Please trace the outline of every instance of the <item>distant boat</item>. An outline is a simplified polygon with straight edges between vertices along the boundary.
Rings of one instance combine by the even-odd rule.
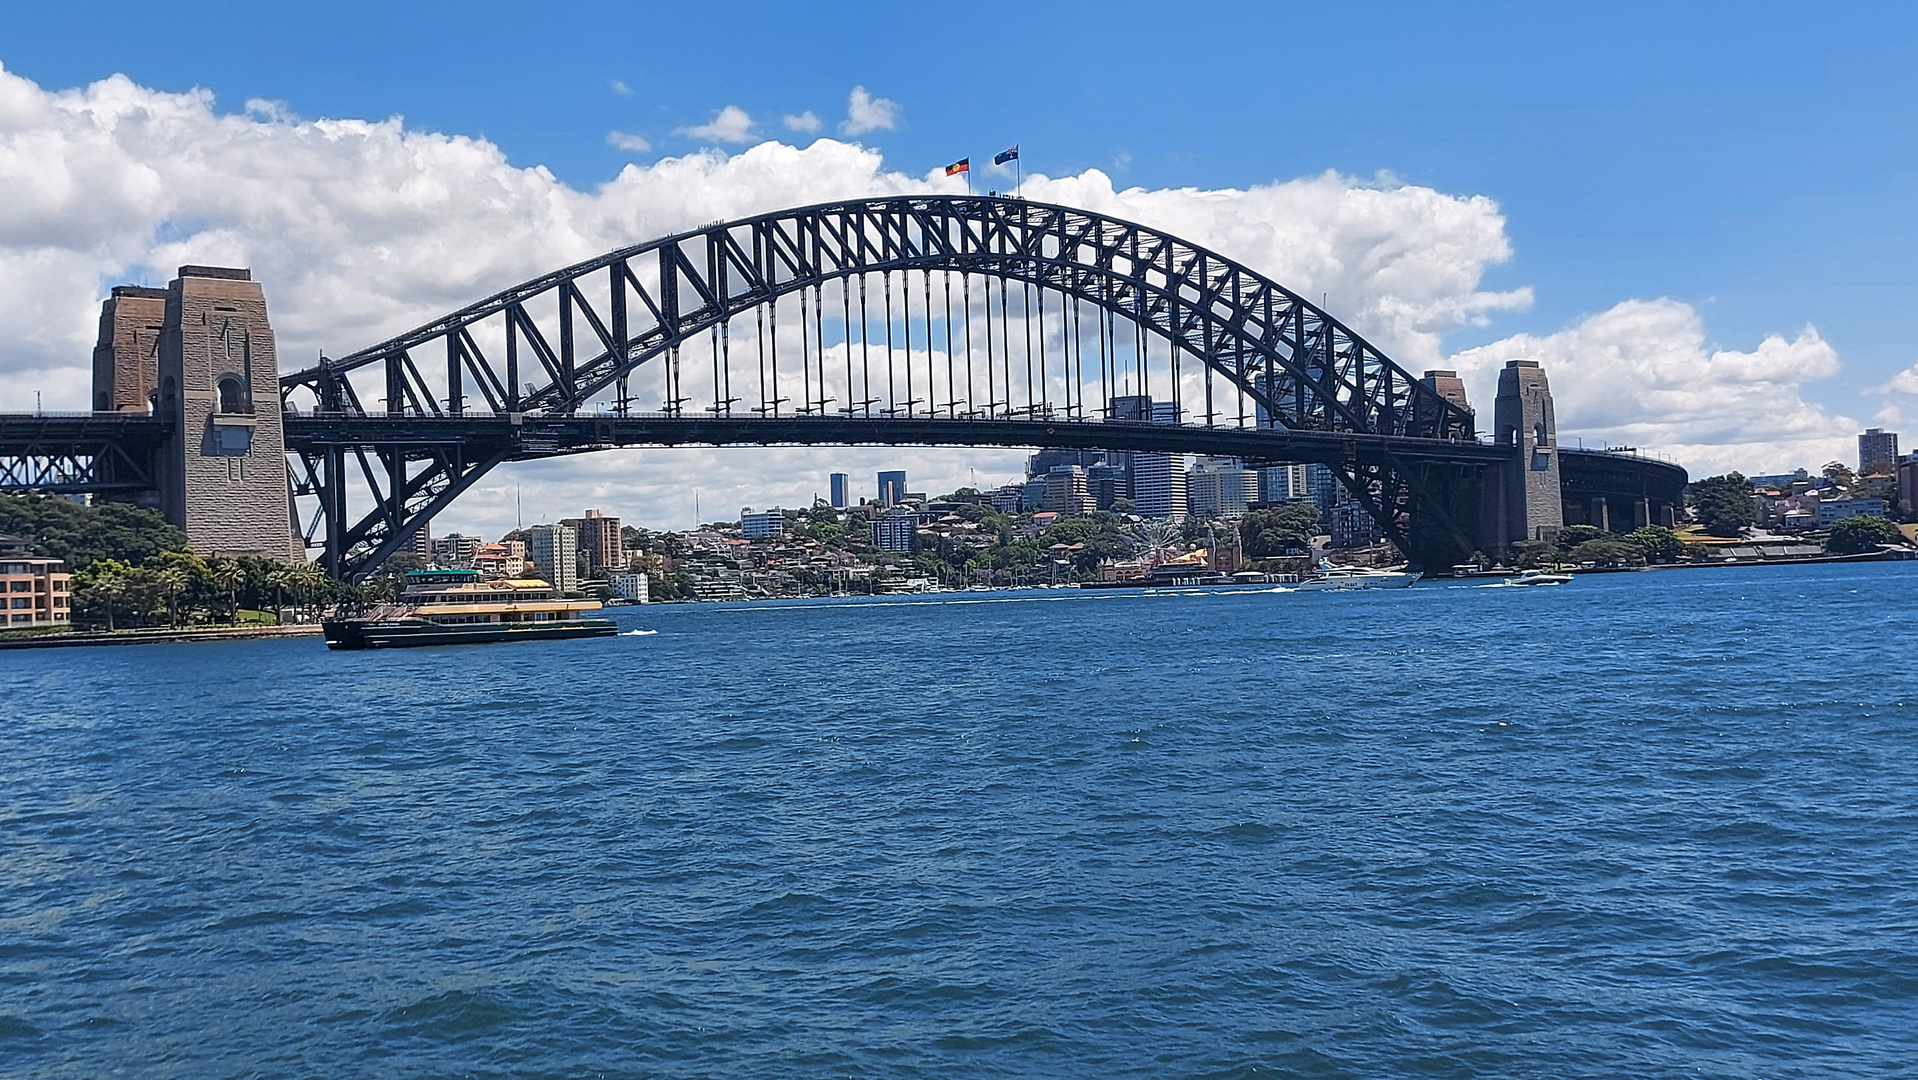
[[[1572,582],[1572,576],[1567,574],[1550,573],[1538,570],[1528,570],[1506,580],[1504,584],[1516,586],[1545,585],[1558,585]]]
[[[409,572],[399,601],[359,615],[323,619],[323,632],[328,649],[351,650],[523,640],[610,636],[617,632],[617,624],[607,619],[582,617],[601,606],[598,601],[561,598],[547,581],[532,579],[482,581],[476,569]]]
[[[1351,566],[1336,566],[1323,562],[1315,574],[1299,582],[1296,587],[1299,591],[1321,591],[1393,588],[1408,587],[1417,580],[1417,575],[1412,573]]]

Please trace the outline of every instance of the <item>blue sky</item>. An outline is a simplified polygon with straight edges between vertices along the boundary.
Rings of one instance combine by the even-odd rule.
[[[76,86],[118,71],[157,89],[211,88],[228,108],[264,96],[307,116],[405,117],[410,126],[489,137],[517,164],[543,164],[577,187],[608,179],[629,157],[606,144],[608,129],[644,134],[660,157],[695,145],[671,134],[732,103],[764,118],[811,109],[832,124],[852,82],[901,104],[903,126],[874,136],[890,165],[914,171],[1018,141],[1031,168],[1060,174],[1098,166],[1122,185],[1236,187],[1334,169],[1363,176],[1382,170],[1447,192],[1490,195],[1504,208],[1517,255],[1488,284],[1531,284],[1536,306],[1448,339],[1457,348],[1521,329],[1548,330],[1627,296],[1673,296],[1701,306],[1713,335],[1740,340],[1814,323],[1847,362],[1826,393],[1841,397],[1918,360],[1918,274],[1914,267],[1918,10],[1908,5],[1698,4],[1237,4],[803,5],[743,2],[724,5],[550,4],[49,4],[10,16],[4,63],[46,87]]]
[[[12,186],[18,211],[0,205],[1,324],[22,353],[0,359],[0,408],[21,408],[43,386],[52,400],[84,402],[84,358],[102,286],[179,262],[242,259],[276,273],[276,324],[287,351],[354,348],[534,272],[637,237],[620,229],[705,221],[708,204],[673,187],[707,182],[764,200],[785,189],[764,168],[813,170],[793,191],[830,190],[833,167],[875,178],[876,161],[833,146],[747,164],[670,165],[714,141],[684,134],[731,105],[756,119],[756,134],[806,148],[816,136],[783,126],[784,114],[815,113],[823,135],[881,151],[884,169],[917,178],[964,154],[976,163],[1017,142],[1028,170],[1069,179],[1094,168],[1146,194],[1122,207],[1206,226],[1207,195],[1179,200],[1174,189],[1268,189],[1193,238],[1210,243],[1259,216],[1350,210],[1367,182],[1398,194],[1321,231],[1287,232],[1269,254],[1282,281],[1286,242],[1324,240],[1330,253],[1298,286],[1330,278],[1337,262],[1424,245],[1410,292],[1402,275],[1346,276],[1365,292],[1332,311],[1418,309],[1390,334],[1481,379],[1511,356],[1543,356],[1584,434],[1664,449],[1699,470],[1769,471],[1839,456],[1858,425],[1918,420],[1918,276],[1912,260],[1918,189],[1918,9],[1895,5],[1665,4],[1044,4],[956,7],[886,4],[240,4],[211,0],[186,7],[91,2],[11,12],[1,52],[0,187]],[[327,159],[310,120],[397,118],[432,147],[360,127]],[[847,136],[840,129],[854,85],[897,105],[896,123]],[[433,134],[488,140],[517,168],[547,168],[560,183],[542,187]],[[470,165],[467,186],[436,202],[402,193],[447,173]],[[1332,171],[1345,200],[1286,184]],[[420,265],[423,252],[475,253],[472,267]],[[919,468],[965,476],[975,459],[948,455]],[[130,180],[151,175],[182,189],[161,199]],[[1614,403],[1614,387],[1641,376],[1653,389]],[[530,212],[564,204],[547,240]],[[356,183],[392,197],[365,207],[346,189]],[[119,73],[133,85],[61,96]],[[214,107],[163,96],[197,88],[213,93]],[[742,464],[735,490],[745,494],[765,468]],[[124,119],[168,116],[170,136]],[[389,240],[386,265],[355,257]],[[201,173],[172,159],[221,158]],[[251,98],[285,105],[242,116]],[[660,500],[685,478],[661,473]],[[357,321],[338,322],[340,289]]]

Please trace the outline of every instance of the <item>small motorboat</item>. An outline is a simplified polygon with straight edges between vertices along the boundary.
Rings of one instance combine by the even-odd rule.
[[[1560,585],[1573,581],[1570,574],[1550,573],[1539,570],[1527,570],[1514,577],[1506,579],[1505,584],[1515,586],[1544,585]]]

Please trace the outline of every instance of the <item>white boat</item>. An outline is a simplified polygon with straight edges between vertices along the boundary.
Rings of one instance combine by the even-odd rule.
[[[1418,579],[1416,574],[1400,571],[1390,571],[1354,566],[1336,566],[1323,562],[1314,575],[1299,582],[1295,587],[1301,591],[1348,590],[1357,589],[1399,588],[1410,586]]]
[[[1548,573],[1540,570],[1527,570],[1514,577],[1506,579],[1505,584],[1515,586],[1544,585],[1558,585],[1568,583],[1572,580],[1571,575],[1567,574]]]

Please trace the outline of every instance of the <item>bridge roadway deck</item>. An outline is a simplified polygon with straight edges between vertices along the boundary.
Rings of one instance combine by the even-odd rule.
[[[742,417],[738,416],[588,415],[569,417],[437,417],[295,413],[285,415],[287,449],[313,451],[325,448],[469,447],[469,457],[504,453],[505,460],[525,460],[620,447],[702,445],[891,445],[1037,447],[1204,454],[1241,457],[1249,461],[1400,464],[1414,462],[1488,463],[1510,459],[1510,449],[1480,443],[1334,432],[1056,419],[827,416]]]

